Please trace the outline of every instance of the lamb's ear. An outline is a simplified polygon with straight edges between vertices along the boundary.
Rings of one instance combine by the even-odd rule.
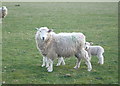
[[[93,45],[93,42],[90,42],[90,45]]]
[[[53,29],[49,29],[48,32],[49,34],[49,32],[53,32]]]
[[[37,30],[39,30],[39,28],[34,28]]]

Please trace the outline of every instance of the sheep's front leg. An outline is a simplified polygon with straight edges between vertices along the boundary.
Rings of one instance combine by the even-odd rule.
[[[42,67],[44,67],[46,63],[46,59],[48,58],[44,57],[43,56],[43,60]]]
[[[63,57],[59,58],[58,57],[58,62],[56,66],[60,66],[62,62],[62,65],[66,65],[65,64]]]
[[[53,70],[53,60],[49,59],[47,59],[47,63],[50,64],[47,69],[49,71],[47,72],[52,72]]]

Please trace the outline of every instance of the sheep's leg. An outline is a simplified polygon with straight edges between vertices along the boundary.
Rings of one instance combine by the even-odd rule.
[[[82,59],[77,57],[77,62],[75,67],[73,68],[78,69],[80,66],[81,60]]]
[[[89,61],[91,61],[91,57],[92,59],[91,55],[89,55]],[[88,65],[86,61],[85,63],[87,65]],[[87,55],[86,53],[86,57],[88,57]]]
[[[44,67],[46,62],[46,57],[43,57],[43,60],[42,67]]]
[[[65,65],[65,62],[63,57],[61,58],[62,60],[62,65]]]
[[[45,61],[46,63],[46,68],[50,67],[49,66],[48,58],[46,57]]]
[[[46,61],[50,64],[47,69],[49,71],[47,72],[52,72],[53,70],[53,61],[50,59],[49,59]]]
[[[91,71],[92,70],[92,66],[90,60],[90,56],[89,58],[88,52],[83,49],[81,50],[81,54],[85,61],[87,66],[88,66],[88,71]]]
[[[59,57],[61,58],[58,58],[58,62],[56,66],[60,66],[61,64],[64,65],[65,65],[65,63],[63,57]]]
[[[102,54],[98,55],[97,56],[99,60],[98,63],[100,64],[104,64],[104,58]]]
[[[58,62],[56,66],[60,66],[62,62],[62,59],[60,58],[58,58]]]

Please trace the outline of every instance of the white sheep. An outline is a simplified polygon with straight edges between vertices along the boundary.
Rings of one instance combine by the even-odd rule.
[[[6,6],[2,6],[1,8],[0,6],[0,18],[5,18],[8,13],[8,10]]]
[[[99,60],[98,63],[100,64],[104,64],[104,59],[103,55],[104,51],[104,48],[100,46],[92,46],[93,43],[91,41],[90,43],[88,42],[85,43],[86,47],[85,45],[86,48],[85,48],[88,53],[88,54],[91,60],[91,56],[97,56]]]
[[[87,64],[88,68],[88,71],[91,71],[92,69],[91,63],[87,52],[84,47],[85,45],[85,36],[81,33],[61,33],[57,34],[55,33],[51,30],[46,27],[40,27],[42,28],[37,28],[37,32],[35,36],[36,44],[38,49],[41,53],[43,56],[43,62],[44,62],[48,63],[46,64],[48,68],[47,67],[48,72],[52,72],[53,70],[53,60],[56,58],[66,57],[75,56],[77,57],[77,62],[75,67],[73,68],[77,68],[76,69],[80,67],[81,59],[84,59]],[[45,65],[44,63],[43,66]]]

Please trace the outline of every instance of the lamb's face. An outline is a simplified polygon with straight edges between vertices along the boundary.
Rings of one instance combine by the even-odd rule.
[[[90,46],[91,46],[89,42],[86,42],[85,45],[85,49],[88,50]]]
[[[46,27],[42,27],[37,30],[39,31],[41,40],[44,40],[42,41],[46,40],[49,35],[48,35],[50,31],[51,33],[51,30]]]

